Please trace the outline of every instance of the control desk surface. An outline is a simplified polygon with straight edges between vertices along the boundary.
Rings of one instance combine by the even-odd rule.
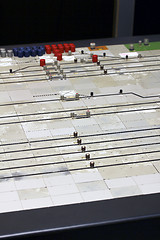
[[[4,55],[0,57],[0,170],[0,213],[29,210],[33,209],[76,204],[148,194],[160,192],[160,51],[160,46],[155,43],[156,49],[149,49],[149,43],[145,47],[143,41],[135,45],[110,45],[98,46],[93,43],[89,46],[81,48],[63,46],[64,50],[60,51],[60,46],[55,47],[59,52],[55,51],[54,47],[46,45],[43,54],[32,56],[20,56]],[[142,44],[143,51],[139,48]]]

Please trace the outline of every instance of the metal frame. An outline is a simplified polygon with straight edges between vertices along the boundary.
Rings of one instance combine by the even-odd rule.
[[[147,229],[143,229],[143,225],[146,220],[156,221],[157,225],[155,225],[152,229],[158,233],[160,233],[160,193],[157,194],[143,195],[107,200],[94,202],[77,204],[62,206],[39,209],[29,210],[10,213],[0,214],[0,221],[1,225],[0,230],[0,239],[21,238],[27,238],[35,239],[38,235],[38,239],[44,238],[44,236],[48,236],[47,239],[53,238],[54,235],[62,234],[68,231],[74,231],[78,229],[82,230],[88,228],[92,237],[92,239],[96,239],[92,235],[92,228],[94,227],[99,228],[105,225],[105,230],[109,229],[112,226],[119,225],[127,222],[127,229],[125,231],[128,231],[133,222],[137,222],[140,227],[141,224],[141,231],[147,232],[147,236],[151,236]],[[114,230],[111,234],[115,234]],[[122,229],[124,230],[122,224]],[[127,237],[132,237],[132,233],[131,236]],[[77,235],[77,239],[79,239]]]
[[[133,36],[134,15],[135,5],[135,0],[115,0],[115,7],[114,22],[115,20],[114,27],[114,37],[118,37]]]

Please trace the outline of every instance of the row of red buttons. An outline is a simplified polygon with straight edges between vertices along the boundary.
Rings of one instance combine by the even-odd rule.
[[[45,50],[47,54],[51,54],[52,51],[56,57],[57,52],[58,53],[62,53],[72,51],[70,52],[75,52],[75,45],[72,43],[69,44],[65,43],[66,44],[62,44],[54,45],[56,44],[50,45],[45,45]]]
[[[62,53],[72,51],[70,52],[75,52],[75,45],[72,43],[69,44],[65,43],[66,44],[62,44],[54,45],[56,44],[50,45],[45,45],[45,50],[47,54],[51,54],[51,52],[53,52],[55,56],[56,56],[58,61],[61,61],[62,59]]]

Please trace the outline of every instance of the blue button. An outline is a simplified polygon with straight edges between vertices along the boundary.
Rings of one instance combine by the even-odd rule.
[[[43,49],[41,48],[40,47],[37,51],[38,56],[42,56],[43,54]]]
[[[45,48],[42,46],[38,47],[42,50],[43,54],[45,54]]]
[[[31,52],[31,47],[26,47],[25,50],[29,50],[27,51]]]
[[[32,48],[31,51],[31,56],[35,57],[37,55],[37,51],[36,50]]]
[[[19,55],[18,54],[18,48],[13,48],[14,57],[15,56]]]
[[[27,49],[24,50],[24,55],[25,57],[29,57],[30,55],[30,51]]]
[[[24,47],[20,47],[17,49],[24,52],[25,48]]]
[[[25,53],[21,50],[18,50],[18,57],[21,58],[23,57],[23,53]]]
[[[36,54],[38,50],[38,46],[32,46],[32,50],[33,48],[36,52]]]

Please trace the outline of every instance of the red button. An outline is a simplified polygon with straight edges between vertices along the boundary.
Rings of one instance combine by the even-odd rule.
[[[60,53],[59,49],[55,49],[54,51],[54,55],[56,56],[58,56],[56,55]]]
[[[56,47],[52,47],[52,51],[54,54],[55,50],[59,49]]]
[[[75,44],[71,43],[68,45],[73,46],[75,47]]]
[[[51,54],[51,47],[47,47],[46,49],[46,53],[49,54]]]
[[[57,49],[58,49],[56,45],[52,45],[52,50]]]
[[[59,47],[57,48],[64,48],[64,46],[65,45],[61,44],[56,45]]]
[[[65,52],[68,52],[70,50],[70,46],[69,45],[65,45]]]
[[[62,53],[57,53],[57,60],[60,61],[62,60]]]
[[[97,55],[93,55],[92,58],[92,62],[97,62],[98,60],[98,56]]]
[[[63,46],[61,47],[60,45],[59,49],[61,53],[64,53],[64,47]]]
[[[66,46],[70,45],[67,43],[62,44],[65,46]]]
[[[50,45],[45,45],[45,49],[50,47]]]
[[[70,46],[68,43],[65,43],[63,44],[65,49],[66,45],[67,46],[71,47]]]
[[[46,59],[40,59],[40,66],[44,67],[42,66],[46,65],[45,60]]]
[[[71,52],[75,52],[75,46],[74,45],[70,45]]]
[[[58,44],[57,46],[59,47],[57,48],[62,47],[63,47],[63,44]]]
[[[57,48],[56,44],[52,44],[51,46],[52,48],[55,47]]]

